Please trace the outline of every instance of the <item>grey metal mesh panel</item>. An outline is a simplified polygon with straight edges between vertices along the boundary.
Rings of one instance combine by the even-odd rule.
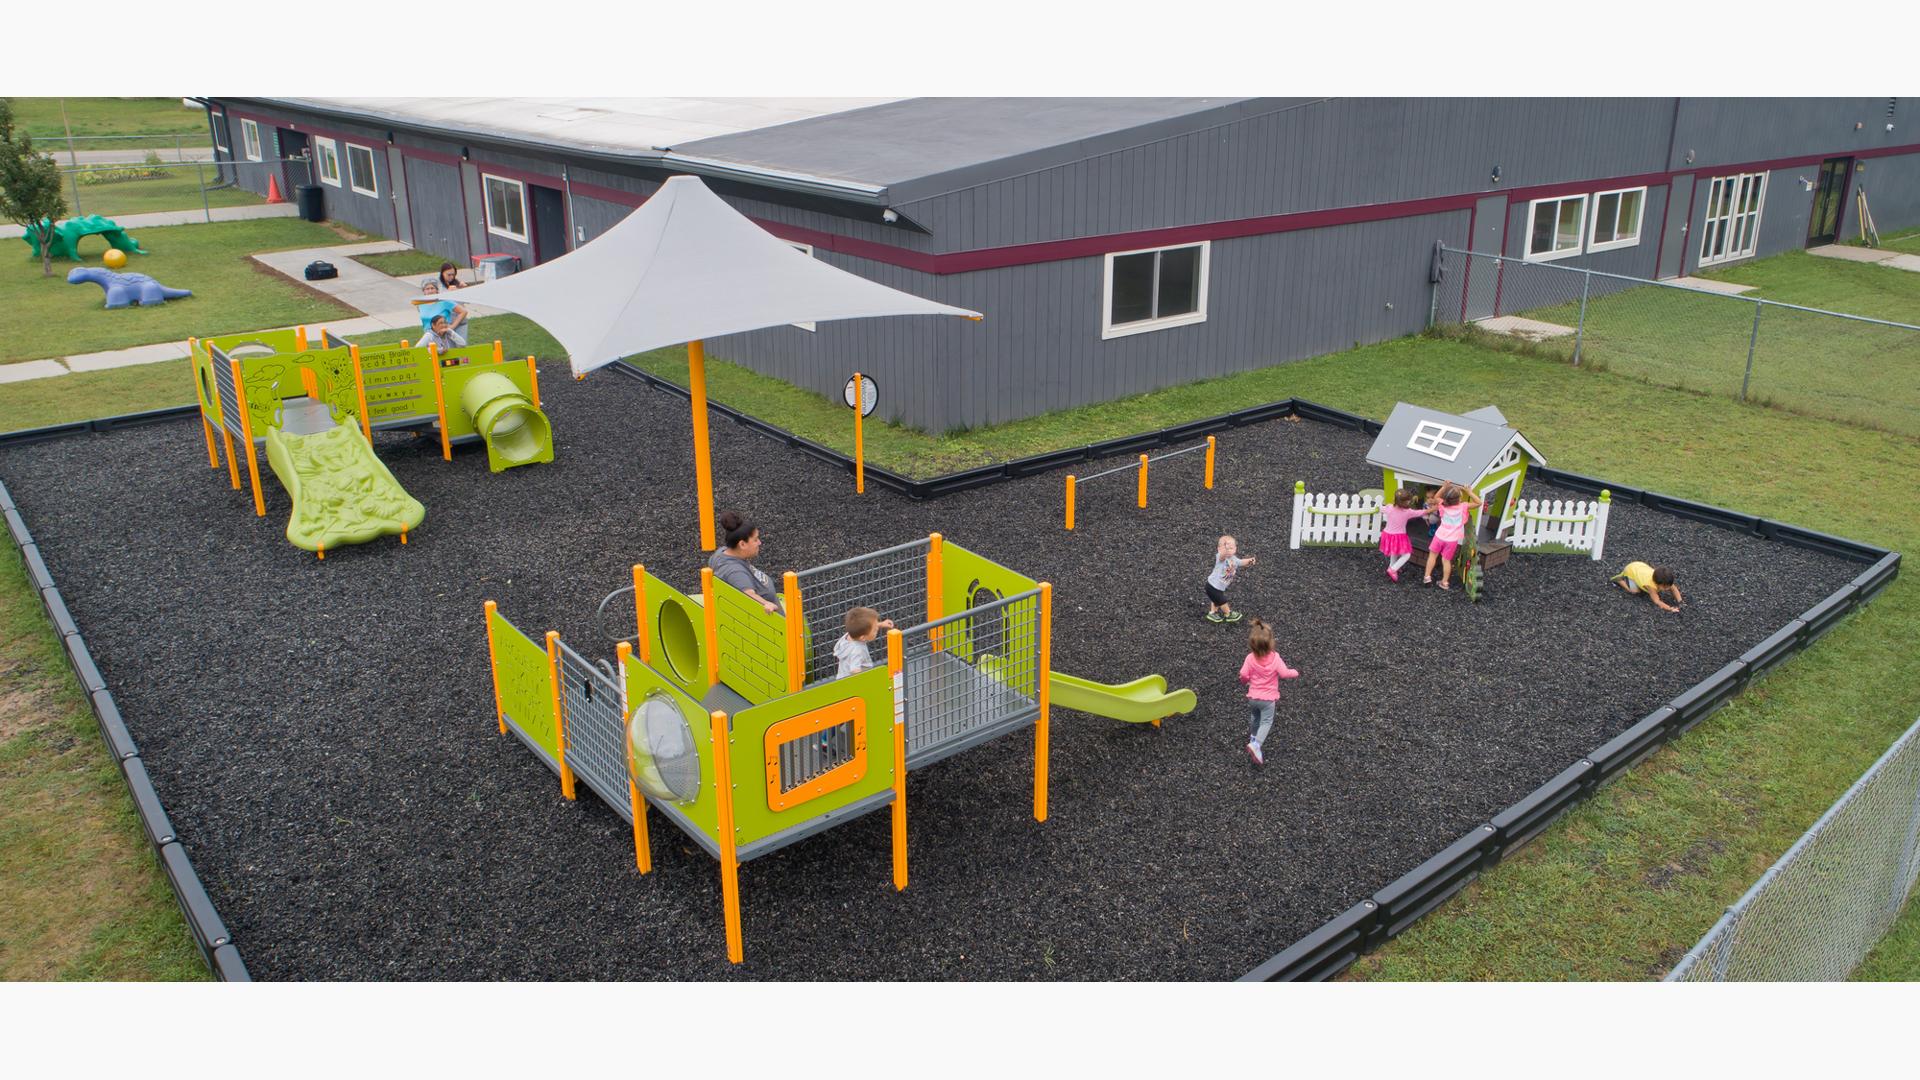
[[[922,539],[838,563],[797,572],[808,639],[804,682],[809,684],[833,678],[838,671],[832,648],[845,629],[845,613],[855,607],[870,607],[902,628],[927,622],[927,539]],[[884,638],[875,648],[884,649]]]
[[[233,377],[230,358],[220,351],[209,346],[214,383],[221,407],[221,426],[234,437],[244,437],[236,383]]]
[[[1036,590],[961,613],[957,619],[915,627],[903,633],[903,688],[908,757],[929,753],[975,732],[1031,711],[1036,705],[1039,664],[1039,594]]]
[[[626,739],[620,682],[612,675],[589,662],[562,641],[559,645],[560,704],[564,727],[564,757],[568,768],[611,805],[624,810],[629,804],[627,788]]]
[[[1769,869],[1667,976],[1669,981],[1788,981],[1845,979],[1889,929],[1911,895],[1920,869],[1920,725],[1916,723],[1782,858]]]

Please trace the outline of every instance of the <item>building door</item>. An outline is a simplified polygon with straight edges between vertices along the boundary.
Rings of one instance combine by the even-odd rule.
[[[526,187],[531,217],[531,237],[535,264],[544,263],[567,253],[565,200],[562,191],[529,183]]]
[[[408,156],[403,174],[406,185],[411,230],[415,247],[463,265],[469,261],[468,235],[461,172],[459,166]]]
[[[1822,163],[1815,186],[1807,243],[1810,247],[1837,242],[1844,210],[1846,194],[1853,163],[1852,157],[1830,158]]]
[[[1504,269],[1498,258],[1504,247],[1505,224],[1508,213],[1508,197],[1503,193],[1480,198],[1472,214],[1473,227],[1469,249],[1476,257],[1466,258],[1467,265],[1460,274],[1460,318],[1464,323],[1493,315]]]
[[[293,200],[298,186],[316,183],[311,165],[310,139],[306,134],[282,128],[276,130],[279,156],[283,159],[279,166],[281,195],[289,201]]]
[[[1708,189],[1706,214],[1700,241],[1699,265],[1704,266],[1754,255],[1757,248],[1759,222],[1766,186],[1767,173],[1752,173],[1713,178]]]

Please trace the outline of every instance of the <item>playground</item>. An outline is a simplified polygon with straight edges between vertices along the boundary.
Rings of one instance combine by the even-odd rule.
[[[776,578],[933,534],[1052,587],[1052,668],[1111,683],[1154,673],[1199,695],[1196,711],[1151,727],[1053,708],[1048,818],[1034,821],[1031,730],[1004,735],[910,773],[912,886],[895,892],[888,814],[873,813],[752,860],[740,872],[745,964],[728,964],[712,856],[654,814],[650,874],[636,873],[632,830],[602,799],[565,800],[549,768],[496,726],[482,609],[488,599],[536,641],[549,628],[590,662],[616,655],[594,611],[640,564],[681,591],[698,593],[700,558],[685,401],[607,373],[541,384],[554,461],[492,473],[479,446],[445,456],[437,438],[374,429],[370,441],[400,486],[430,509],[408,545],[382,541],[330,551],[323,565],[285,539],[289,497],[269,481],[263,517],[209,460],[197,420],[6,449],[0,467],[134,731],[176,828],[258,978],[1224,978],[1239,975],[1530,790],[1859,573],[1856,564],[1631,507],[1608,523],[1607,560],[1526,554],[1488,572],[1484,600],[1384,580],[1375,551],[1287,547],[1292,487],[1351,492],[1379,485],[1364,434],[1314,422],[1267,421],[1221,435],[1214,489],[1203,488],[1198,453],[1154,464],[1144,511],[1128,472],[1079,488],[1075,530],[1061,529],[1062,469],[921,504],[905,500],[739,427],[714,428],[717,501],[756,518],[766,543],[758,564]],[[1264,770],[1248,765],[1238,669],[1246,627],[1208,625],[1200,585],[1220,532],[1260,559],[1233,586],[1234,607],[1272,622],[1280,653],[1304,675],[1286,686]],[[1676,618],[1618,594],[1604,577],[1629,557],[1678,568],[1690,605]],[[1532,478],[1528,498],[1576,499]],[[1552,431],[1527,433],[1550,456]],[[1131,458],[1075,467],[1088,476]]]

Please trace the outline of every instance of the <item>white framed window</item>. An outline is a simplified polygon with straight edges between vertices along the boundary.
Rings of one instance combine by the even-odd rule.
[[[1757,250],[1758,231],[1767,178],[1766,172],[1713,178],[1710,184],[1705,224],[1702,231],[1699,264],[1704,266],[1752,256]]]
[[[242,119],[243,149],[246,158],[251,161],[263,161],[262,144],[258,123],[251,119]]]
[[[342,184],[340,165],[336,140],[329,138],[316,136],[311,140],[317,175],[321,183],[339,188]]]
[[[348,185],[356,192],[373,197],[379,197],[377,174],[373,152],[369,147],[349,143],[346,147]]]
[[[1106,254],[1103,281],[1103,339],[1205,322],[1210,248],[1210,240],[1196,244]]]
[[[811,245],[790,241],[785,241],[789,246],[811,259],[815,253]],[[817,324],[813,322],[797,322],[790,325],[809,332],[817,332]]]
[[[1593,197],[1593,209],[1588,236],[1587,251],[1594,252],[1634,246],[1640,242],[1641,222],[1647,188],[1641,187],[1596,193]]]
[[[1581,194],[1536,200],[1529,203],[1529,214],[1526,233],[1527,243],[1525,258],[1530,261],[1543,261],[1574,256],[1581,252],[1588,195]]]
[[[482,174],[487,230],[491,234],[498,235],[524,243],[528,242],[525,187],[521,182],[488,174]]]
[[[1432,421],[1421,421],[1409,440],[1407,448],[1449,461],[1455,461],[1468,440],[1470,431]]]

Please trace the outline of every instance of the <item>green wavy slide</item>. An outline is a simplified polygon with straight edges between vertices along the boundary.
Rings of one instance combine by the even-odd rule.
[[[1192,689],[1167,690],[1165,679],[1159,675],[1149,675],[1121,685],[1104,684],[1052,671],[1050,675],[1051,704],[1064,708],[1130,723],[1154,722],[1173,715],[1190,713],[1197,703]]]
[[[285,405],[282,425],[269,428],[266,435],[267,460],[293,501],[286,532],[287,540],[302,549],[321,552],[419,528],[426,508],[404,490],[374,452],[356,425],[336,423],[323,403],[289,399]]]

